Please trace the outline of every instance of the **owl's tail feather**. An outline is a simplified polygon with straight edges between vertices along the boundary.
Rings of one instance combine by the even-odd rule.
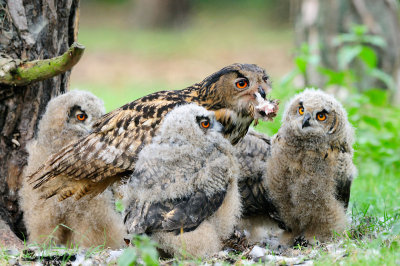
[[[45,185],[41,186],[44,182],[43,179],[33,187],[35,188],[39,188],[39,193],[41,193],[41,198],[45,200],[57,195],[58,200],[62,201],[74,195],[76,200],[77,200],[86,195],[89,194],[90,180],[77,180],[71,179],[66,176],[59,176],[56,178],[48,181]],[[90,191],[91,194],[97,195],[96,191]]]
[[[42,186],[40,184],[45,182],[42,180],[34,186],[40,189],[41,199],[48,199],[54,196],[57,196],[58,200],[62,201],[70,197],[74,196],[75,200],[78,200],[85,196],[87,196],[84,198],[89,200],[96,196],[105,190],[109,186],[116,181],[120,180],[121,176],[125,176],[129,174],[128,172],[122,172],[124,173],[117,174],[112,178],[106,179],[99,182],[93,182],[93,179],[83,179],[77,180],[66,175],[60,175],[55,178],[51,179],[46,179],[48,180],[46,184]]]
[[[55,176],[65,171],[69,164],[62,164],[66,161],[70,161],[74,160],[73,153],[73,145],[68,145],[52,156],[40,167],[32,174],[28,176],[28,179],[31,180],[30,184],[35,184],[33,188],[37,188]],[[79,158],[75,158],[76,162]]]
[[[98,145],[98,138],[93,137],[91,138],[77,141],[65,147],[48,159],[44,165],[31,175],[29,177],[31,186],[35,189],[39,188],[44,198],[49,198],[58,195],[59,200],[63,200],[74,195],[76,200],[86,195],[93,197],[106,189],[111,184],[131,174],[132,170],[122,168],[115,166],[106,161],[94,156],[102,146]]]
[[[77,181],[70,177],[74,175],[80,169],[78,165],[83,163],[79,161],[80,157],[74,152],[74,145],[68,145],[52,156],[35,172],[29,176],[30,182],[34,189],[39,189],[40,187],[41,198],[46,199],[50,198],[56,195],[60,198],[65,199],[73,195],[75,191],[73,187],[78,184],[73,184]],[[72,165],[77,167],[69,167]]]

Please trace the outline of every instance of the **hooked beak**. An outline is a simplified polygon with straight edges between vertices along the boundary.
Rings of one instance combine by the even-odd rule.
[[[306,127],[310,126],[309,119],[310,121],[311,115],[308,113],[307,113],[304,118],[302,124],[302,130],[305,126]]]
[[[260,94],[260,96],[264,99],[266,99],[266,94],[264,90],[261,86],[258,87],[258,91]]]

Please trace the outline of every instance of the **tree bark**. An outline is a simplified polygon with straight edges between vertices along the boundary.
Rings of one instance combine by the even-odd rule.
[[[355,24],[363,24],[367,26],[368,30],[368,34],[379,35],[386,41],[386,48],[373,47],[378,56],[378,68],[391,76],[394,80],[396,89],[400,91],[400,32],[398,6],[396,0],[307,0],[297,1],[293,0],[292,2],[295,12],[295,31],[297,44],[307,43],[314,54],[318,55],[321,61],[321,65],[331,69],[338,70],[337,54],[339,47],[333,43],[333,39],[340,34],[350,32],[351,27]],[[311,66],[306,75],[307,85],[322,86],[324,82],[323,78],[317,70]],[[372,77],[365,76],[356,86],[361,90],[368,88],[378,87],[385,88],[385,84]],[[359,67],[354,64],[353,68]]]
[[[22,173],[27,160],[26,143],[35,136],[38,120],[42,115],[49,100],[59,94],[67,91],[70,72],[67,72],[46,80],[22,86],[0,84],[0,215],[17,235],[22,238],[26,233],[22,220],[22,213],[18,204],[18,191],[21,183]],[[29,61],[40,59],[46,59],[62,55],[76,39],[79,16],[79,0],[68,0],[64,1],[48,0],[0,0],[0,52],[16,60]]]

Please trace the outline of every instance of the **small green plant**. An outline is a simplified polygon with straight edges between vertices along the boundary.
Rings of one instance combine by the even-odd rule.
[[[9,261],[10,257],[5,247],[1,246],[0,249],[0,265],[5,264]]]
[[[122,200],[119,200],[119,199],[115,201],[115,208],[117,212],[122,213],[123,213],[124,209],[124,206]]]
[[[318,54],[312,52],[315,48],[303,43],[296,52],[295,63],[295,69],[285,76],[281,81],[281,86],[285,87],[294,85],[294,81],[297,76],[302,76],[304,80],[305,85],[311,85],[307,79],[309,69],[312,68],[316,69],[324,79],[324,83],[322,87],[334,86],[343,87],[352,93],[364,91],[359,88],[367,86],[373,77],[382,82],[386,88],[388,88],[390,93],[395,92],[395,84],[391,76],[378,68],[378,59],[377,49],[384,49],[386,46],[384,39],[380,36],[369,34],[366,26],[362,25],[354,25],[349,33],[339,34],[333,41],[332,45],[336,46],[338,50],[336,59],[337,65],[333,68],[328,68],[321,65],[321,59]]]
[[[132,240],[132,247],[127,248],[121,256],[118,261],[118,265],[123,266],[129,266],[133,265],[142,264],[151,266],[155,266],[159,265],[159,259],[158,261],[159,256],[156,247],[156,243],[149,238],[148,236],[144,235],[135,235]]]

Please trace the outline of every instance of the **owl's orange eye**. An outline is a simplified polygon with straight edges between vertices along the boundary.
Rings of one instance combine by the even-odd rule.
[[[298,109],[299,114],[302,115],[304,114],[304,107],[300,106]]]
[[[210,122],[207,120],[205,120],[200,123],[203,128],[209,128],[210,126]]]
[[[244,79],[242,79],[236,82],[236,87],[240,89],[243,89],[247,87],[248,85],[248,81]]]
[[[83,113],[79,113],[81,114],[77,114],[76,117],[79,121],[83,121],[87,119],[87,115]]]
[[[323,121],[326,120],[327,117],[325,113],[321,112],[317,114],[317,118],[319,121]]]

